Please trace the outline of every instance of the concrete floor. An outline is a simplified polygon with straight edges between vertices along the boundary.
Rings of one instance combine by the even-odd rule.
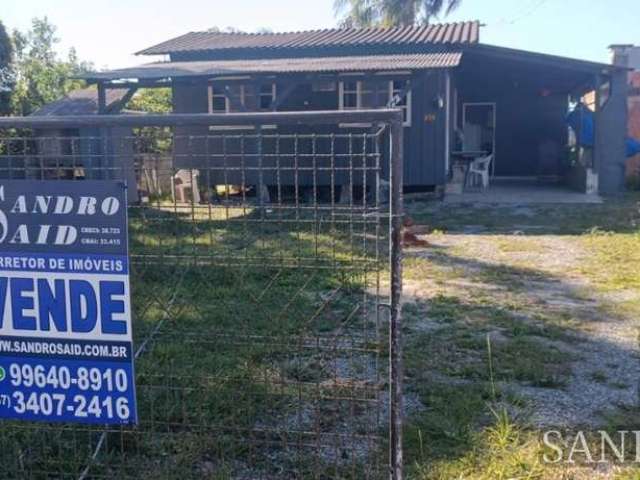
[[[538,183],[535,179],[529,180],[522,180],[500,179],[492,182],[488,189],[484,190],[477,188],[468,188],[461,194],[446,194],[443,202],[454,204],[466,203],[505,204],[525,205],[530,204],[583,204],[587,203],[596,204],[602,203],[602,198],[597,195],[580,193],[569,189],[564,185]]]

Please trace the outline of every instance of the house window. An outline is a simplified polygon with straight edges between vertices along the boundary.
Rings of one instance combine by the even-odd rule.
[[[312,92],[316,93],[321,92],[336,92],[336,82],[333,77],[321,76],[312,82]]]
[[[248,107],[250,109],[256,108],[255,103],[255,91],[251,86],[239,85],[229,85],[225,87],[217,84],[209,86],[209,113],[229,113],[233,111],[242,111]],[[276,83],[261,85],[258,93],[257,106],[257,110],[270,110],[272,104],[276,97]]]
[[[381,104],[376,101],[378,91],[382,94],[382,98],[385,98],[384,94],[385,85],[383,82],[381,93],[376,86],[368,82],[356,80],[340,81],[339,102],[339,108],[342,110],[351,110],[367,108],[377,108],[384,106],[384,102]],[[393,80],[388,82],[388,101],[387,106],[396,107],[403,110],[404,126],[411,126],[411,95],[410,84],[408,80]]]
[[[361,108],[362,102],[361,97],[362,81],[350,80],[340,82],[339,101],[339,108],[342,110],[352,110]]]
[[[210,85],[209,88],[209,113],[229,113],[229,103],[227,98],[222,87]]]
[[[276,83],[266,84],[260,86],[259,97],[259,102],[258,106],[260,110],[271,110],[271,105],[275,102],[276,98]]]
[[[411,125],[411,91],[409,88],[409,81],[405,80],[393,80],[389,82],[389,106],[399,108],[401,108],[403,112],[403,123],[406,127]],[[403,91],[407,92],[403,95]]]

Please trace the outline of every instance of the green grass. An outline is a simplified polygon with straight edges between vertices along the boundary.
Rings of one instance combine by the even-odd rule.
[[[383,384],[337,383],[336,357],[360,378],[382,375],[386,367],[385,348],[371,322],[373,313],[353,310],[374,287],[382,258],[371,256],[373,224],[353,234],[347,227],[286,213],[237,208],[173,212],[166,208],[131,212],[131,249],[137,264],[132,276],[136,345],[155,333],[136,365],[141,427],[110,430],[91,473],[109,478],[222,479],[244,477],[360,479],[367,469],[384,477],[385,449],[372,443],[384,435],[384,418],[375,419]],[[609,315],[640,315],[640,246],[638,196],[628,196],[601,204],[531,207],[527,213],[509,208],[438,207],[409,200],[408,209],[415,222],[458,236],[470,225],[481,225],[495,252],[496,262],[486,262],[474,253],[475,241],[462,246],[429,248],[428,255],[407,255],[404,265],[407,284],[425,286],[429,294],[410,298],[404,310],[406,392],[421,405],[406,419],[405,454],[408,478],[419,480],[587,479],[584,471],[542,464],[540,434],[522,415],[530,405],[526,397],[504,387],[509,384],[548,389],[564,389],[575,357],[557,347],[559,342],[581,348],[577,333],[585,333],[570,307],[549,308],[530,295],[534,282],[561,282],[570,274],[586,279],[602,294],[626,294],[594,307]],[[103,430],[3,424],[0,433],[0,457],[4,471],[31,478],[77,478]],[[561,236],[589,253],[566,271],[552,271],[530,259],[529,254],[545,254],[544,237]],[[609,421],[611,430],[637,424],[637,412],[623,412]],[[594,366],[591,380],[626,389]],[[640,472],[630,468],[617,474],[616,480],[638,480]],[[321,348],[317,340],[328,339],[346,350]],[[359,360],[357,351],[379,360],[371,366]],[[322,433],[336,434],[350,443],[344,445]],[[578,300],[590,292],[567,292]],[[265,214],[273,221],[266,225],[258,222]],[[367,447],[371,455],[352,454]]]
[[[539,430],[529,424],[526,413],[530,405],[528,399],[511,391],[506,384],[562,390],[567,384],[575,356],[557,348],[560,343],[580,350],[579,334],[588,334],[588,311],[577,313],[570,304],[551,307],[531,295],[532,284],[564,285],[565,279],[582,279],[596,290],[563,287],[562,293],[568,300],[587,301],[596,293],[603,296],[591,314],[640,316],[640,196],[628,195],[597,205],[530,206],[525,209],[509,207],[442,206],[408,200],[408,211],[415,223],[429,226],[435,232],[431,238],[436,245],[426,253],[409,254],[405,262],[405,277],[413,284],[423,284],[423,296],[415,299],[404,308],[407,388],[420,399],[425,409],[412,415],[407,424],[405,443],[409,478],[417,480],[505,480],[510,479],[579,480],[592,478],[589,465],[547,465],[541,460],[545,450]],[[568,268],[538,263],[556,237],[586,253],[576,257]],[[609,420],[608,431],[633,430],[638,421],[632,412],[621,412]],[[593,366],[591,381],[622,389],[630,387]],[[608,478],[620,480],[640,479],[640,469],[629,466],[617,468]],[[474,248],[491,248],[491,262],[479,259]],[[443,232],[464,240],[442,246]]]
[[[541,448],[532,435],[521,428],[511,420],[505,410],[492,410],[484,406],[485,417],[490,414],[490,419],[484,419],[492,424],[480,431],[472,430],[466,433],[463,444],[457,443],[455,449],[449,449],[446,454],[439,458],[423,448],[425,439],[421,430],[417,430],[419,451],[416,461],[409,468],[408,478],[418,480],[447,480],[454,479],[501,480],[542,478],[543,467],[541,465]],[[440,439],[425,438],[429,440],[439,441]]]
[[[383,345],[371,311],[376,300],[367,290],[375,291],[378,272],[383,268],[370,244],[362,240],[362,226],[355,236],[345,224],[332,225],[331,218],[318,223],[309,213],[297,218],[278,211],[200,208],[195,214],[186,207],[177,212],[168,207],[132,210],[130,227],[135,348],[147,341],[145,350],[135,364],[140,426],[133,428],[109,428],[99,454],[91,469],[91,475],[110,478],[181,479],[257,477],[303,478],[310,474],[330,478],[357,479],[364,470],[373,474],[383,470],[384,452],[379,445],[385,426],[376,422],[376,396],[380,394],[375,362],[366,366],[380,356]],[[28,429],[16,424],[5,424],[0,431],[0,460],[6,473],[14,478],[75,478],[88,463],[103,428],[38,425]],[[345,369],[371,383],[341,381]],[[360,449],[356,454],[339,442],[351,442]],[[30,445],[28,456],[22,449]]]
[[[640,261],[640,230],[633,233],[616,234],[611,232],[605,233],[595,233],[584,236],[582,243],[592,254],[591,260],[581,267],[581,273],[589,276],[600,289],[613,292],[624,290],[640,291],[640,271],[636,268]]]

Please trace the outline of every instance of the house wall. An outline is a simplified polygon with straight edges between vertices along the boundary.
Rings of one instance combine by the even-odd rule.
[[[445,72],[441,70],[418,71],[410,75],[398,75],[398,79],[411,79],[412,91],[411,126],[404,127],[404,158],[405,186],[433,186],[445,183],[444,147],[445,143],[445,110],[438,105],[438,97],[444,99],[445,87]],[[210,169],[208,176],[210,183],[242,183],[241,173],[224,172],[221,155],[224,150],[227,162],[243,162],[246,167],[252,166],[257,167],[260,160],[264,168],[262,182],[276,184],[275,167],[270,172],[268,158],[259,159],[256,132],[252,130],[243,130],[245,137],[243,141],[231,138],[236,131],[230,131],[222,146],[222,131],[210,131],[208,127],[176,128],[176,167],[181,168],[203,168],[208,165]],[[339,90],[327,92],[314,92],[309,80],[299,84],[279,106],[278,111],[338,110],[339,104]],[[175,113],[204,113],[208,111],[208,83],[201,82],[196,84],[173,84],[173,107]],[[373,145],[363,146],[359,137],[371,128],[339,126],[310,127],[279,127],[277,133],[320,134],[324,133],[353,134],[351,144],[345,139],[337,140],[335,147],[336,153],[357,152],[364,148],[372,152]],[[350,178],[347,171],[337,173],[332,181],[328,173],[322,173],[314,179],[311,172],[299,173],[297,181],[300,186],[310,186],[315,181],[321,185],[350,183],[359,184],[372,179]],[[311,141],[300,141],[297,146],[283,141],[276,146],[283,162],[296,148],[302,162],[306,161],[304,155],[311,153]],[[268,138],[275,130],[265,129],[262,145],[263,154],[275,151],[275,141]],[[293,185],[296,181],[293,175],[281,172],[280,183]],[[329,151],[327,142],[318,141],[315,149]],[[245,184],[258,183],[256,172],[251,178],[244,177]],[[361,79],[366,81],[375,78],[371,74],[358,77],[345,77],[345,79]],[[382,154],[388,153],[388,145],[382,145]],[[384,106],[389,98],[383,97],[379,106]],[[286,86],[278,84],[277,92],[282,92]],[[347,163],[337,168],[349,168]]]
[[[568,98],[567,93],[543,92],[526,84],[509,81],[506,76],[492,75],[489,69],[482,69],[478,66],[472,66],[462,71],[458,77],[459,98],[457,115],[459,128],[462,128],[463,104],[485,102],[496,103],[496,114],[495,176],[554,176],[563,174],[563,160],[568,139],[566,120]]]
[[[0,167],[0,179],[9,178],[20,178],[44,180],[61,179],[69,180],[82,177],[93,180],[126,179],[128,186],[128,200],[133,203],[139,200],[134,161],[132,129],[128,127],[111,127],[106,129],[92,128],[42,128],[34,129],[30,150],[34,155],[18,150],[11,164],[12,169]],[[20,140],[19,145],[24,145]]]
[[[640,71],[631,73],[631,78],[630,85],[631,89],[629,97],[629,134],[634,138],[640,140]]]
[[[172,89],[172,108],[174,113],[208,113],[208,91],[206,83],[202,82],[196,83],[184,83],[174,82]],[[180,137],[194,136],[196,144],[191,146],[197,150],[193,154],[204,154],[207,150],[200,143],[197,138],[208,134],[210,130],[206,127],[189,126],[191,127],[174,127],[173,132],[175,137],[182,138]],[[190,161],[195,161],[197,157],[179,157],[188,155],[189,151],[187,144],[176,143],[175,148],[177,159],[181,158],[182,164],[188,166]],[[183,141],[187,141],[185,137]]]
[[[405,186],[425,185],[429,186],[442,185],[446,184],[445,159],[446,111],[443,106],[446,100],[446,72],[442,70],[432,70],[423,72],[424,77],[414,103],[415,109],[411,132],[407,135],[409,144],[405,143]]]
[[[640,71],[631,73],[630,84],[629,107],[629,135],[634,138],[640,140]]]
[[[108,128],[81,128],[78,132],[78,142],[74,148],[78,153],[79,157],[75,162],[83,167],[85,178],[95,180],[124,179],[128,185],[127,195],[129,204],[139,202],[139,195],[135,167],[133,136],[132,128],[126,127],[110,127]]]
[[[630,73],[630,90],[628,102],[628,135],[633,138],[640,141],[640,71]],[[626,173],[627,177],[636,179],[640,178],[640,154],[627,159],[626,166]]]

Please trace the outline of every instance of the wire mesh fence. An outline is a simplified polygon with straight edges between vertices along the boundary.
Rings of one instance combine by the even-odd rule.
[[[371,479],[401,476],[401,386],[399,341],[401,120],[397,111],[145,117],[113,116],[78,119],[4,120],[0,124],[0,181],[25,178],[52,181],[60,179],[98,179],[128,182],[131,273],[139,425],[130,427],[4,422],[0,424],[0,462],[3,478],[226,478],[241,479],[336,478]]]

